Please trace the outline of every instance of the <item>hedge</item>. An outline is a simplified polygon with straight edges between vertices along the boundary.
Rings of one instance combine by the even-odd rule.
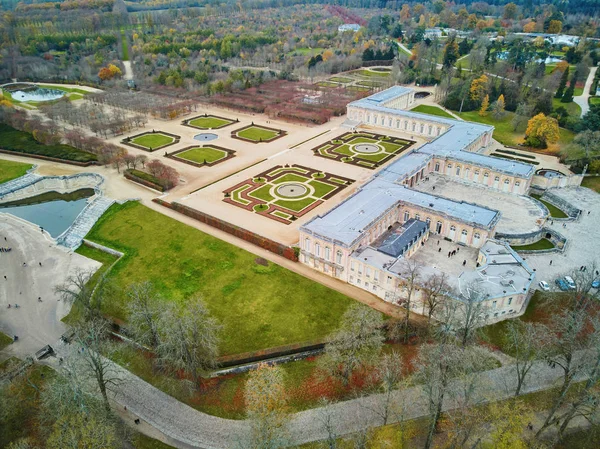
[[[17,130],[5,124],[0,124],[0,148],[19,153],[43,156],[58,159],[85,163],[97,161],[97,155],[79,150],[71,146],[63,144],[51,145],[45,145],[35,140],[31,133]]]
[[[142,171],[138,170],[129,169],[124,172],[124,176],[128,179],[159,191],[163,192],[165,189],[160,180],[152,175]]]

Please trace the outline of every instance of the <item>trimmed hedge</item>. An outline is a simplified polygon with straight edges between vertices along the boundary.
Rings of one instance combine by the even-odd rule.
[[[17,130],[5,124],[0,124],[0,148],[19,153],[43,156],[56,159],[85,163],[94,162],[98,160],[95,154],[86,152],[65,144],[49,145],[45,145],[40,143],[33,138],[32,134]]]
[[[129,169],[124,172],[124,176],[128,179],[159,191],[164,192],[165,189],[160,180],[152,175],[148,173],[138,170]]]

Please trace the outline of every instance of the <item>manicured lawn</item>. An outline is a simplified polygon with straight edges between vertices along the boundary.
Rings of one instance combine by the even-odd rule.
[[[13,339],[9,336],[1,332],[0,333],[0,351],[2,350],[13,342]]]
[[[129,55],[127,41],[127,37],[124,29],[121,29],[121,37],[122,51],[123,61],[128,61],[129,59]]]
[[[599,193],[600,193],[600,176],[588,176],[583,179],[581,186],[584,187],[589,188]]]
[[[381,82],[372,80],[363,80],[365,81],[360,81],[356,83],[357,85],[367,87],[379,87],[383,85]]]
[[[4,183],[11,180],[18,178],[26,174],[27,170],[31,169],[33,165],[24,163],[16,162],[0,159],[0,184]]]
[[[418,106],[412,109],[411,111],[413,112],[417,112],[422,113],[449,118],[455,118],[442,109],[438,107],[429,105],[418,105]]]
[[[275,204],[293,211],[299,212],[308,206],[316,201],[312,198],[308,197],[309,198],[305,198],[296,200],[279,200],[275,201]]]
[[[178,154],[176,155],[177,157],[199,163],[205,162],[210,163],[220,160],[228,155],[223,151],[209,147],[197,147]]]
[[[214,129],[222,127],[229,124],[233,123],[233,121],[219,118],[211,116],[205,117],[199,117],[187,123],[190,125],[202,129]]]
[[[79,150],[66,144],[48,145],[42,144],[36,141],[30,133],[19,131],[5,124],[0,124],[0,148],[25,154],[40,155],[61,159],[80,162],[88,162],[97,160],[97,155]]]
[[[309,181],[308,184],[312,186],[315,190],[314,191],[314,196],[315,196],[320,198],[326,195],[335,189],[335,187],[328,184],[322,183],[318,181]]]
[[[363,70],[358,70],[350,73],[361,76],[366,77],[374,77],[385,78],[389,76],[391,72],[384,72],[365,69],[361,69]]]
[[[563,103],[559,100],[561,99],[554,98],[552,99],[553,105],[553,109],[555,110],[560,107],[564,107],[567,111],[569,115],[569,116],[576,117],[580,117],[581,113],[581,108],[578,104],[574,102],[567,103]]]
[[[117,318],[126,319],[125,305],[127,301],[126,289],[131,283],[151,280],[166,300],[175,302],[184,307],[189,298],[201,294],[211,312],[223,326],[221,337],[221,354],[230,354],[322,338],[337,328],[341,316],[354,300],[272,263],[265,267],[256,263],[256,256],[134,202],[122,205],[113,205],[100,219],[88,235],[88,239],[122,251],[126,256],[117,263],[108,276],[116,287],[116,294],[103,304],[105,312]]]
[[[518,246],[512,245],[510,247],[516,251],[522,250],[520,251],[533,250],[543,250],[550,249],[554,248],[554,244],[550,241],[546,239],[542,239],[539,241],[531,244]]]
[[[589,99],[588,101],[590,105],[593,105],[600,104],[600,97],[592,96],[594,97],[589,97]]]
[[[550,213],[550,216],[554,218],[568,218],[568,215],[560,209],[548,202],[541,199],[541,196],[533,194],[529,195],[536,199],[546,206]]]
[[[336,76],[328,79],[330,81],[338,83],[349,83],[353,81],[354,81],[354,79],[346,77]]]
[[[131,142],[138,145],[151,149],[155,149],[171,143],[174,141],[174,138],[163,134],[157,133],[151,133],[153,134],[148,134],[132,139]]]
[[[237,133],[238,136],[249,140],[257,141],[257,142],[262,140],[264,141],[272,139],[280,134],[276,131],[271,130],[256,126],[252,126]]]
[[[68,95],[68,99],[71,101],[75,101],[83,98],[85,96],[82,94],[76,93],[72,93]]]
[[[53,89],[59,90],[72,93],[77,93],[82,95],[86,95],[90,93],[89,91],[83,89],[67,87],[59,85],[39,84],[38,85],[38,86]]]

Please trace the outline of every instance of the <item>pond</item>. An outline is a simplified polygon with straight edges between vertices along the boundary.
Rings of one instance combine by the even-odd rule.
[[[18,90],[11,93],[12,98],[20,102],[24,102],[31,101],[40,102],[56,100],[62,98],[66,92],[61,90],[46,88],[36,87],[31,89],[23,90]]]
[[[201,133],[194,136],[194,139],[200,141],[210,141],[214,140],[218,138],[218,135],[214,133]]]
[[[85,207],[87,203],[87,198],[94,194],[94,189],[82,189],[77,191],[66,194],[62,194],[55,192],[49,192],[30,198],[0,205],[0,213],[8,213],[37,225],[45,229],[54,239],[68,229],[79,214]]]

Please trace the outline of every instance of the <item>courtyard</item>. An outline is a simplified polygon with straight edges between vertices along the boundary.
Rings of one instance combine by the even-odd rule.
[[[496,228],[496,233],[511,234],[519,234],[531,232],[538,230],[545,220],[544,211],[537,202],[530,197],[503,192],[478,185],[457,181],[449,177],[431,173],[428,180],[422,180],[413,187],[417,190],[427,192],[454,200],[475,203],[501,212],[501,217]]]
[[[315,208],[354,182],[354,180],[298,165],[290,166],[277,166],[261,173],[252,178],[232,186],[224,191],[225,197],[222,201],[260,214],[283,223],[288,224]]]
[[[416,142],[409,140],[366,132],[360,132],[356,133],[348,132],[313,149],[314,154],[321,157],[328,158],[346,163],[358,165],[370,169],[374,169],[384,164],[402,153],[411,147]]]

